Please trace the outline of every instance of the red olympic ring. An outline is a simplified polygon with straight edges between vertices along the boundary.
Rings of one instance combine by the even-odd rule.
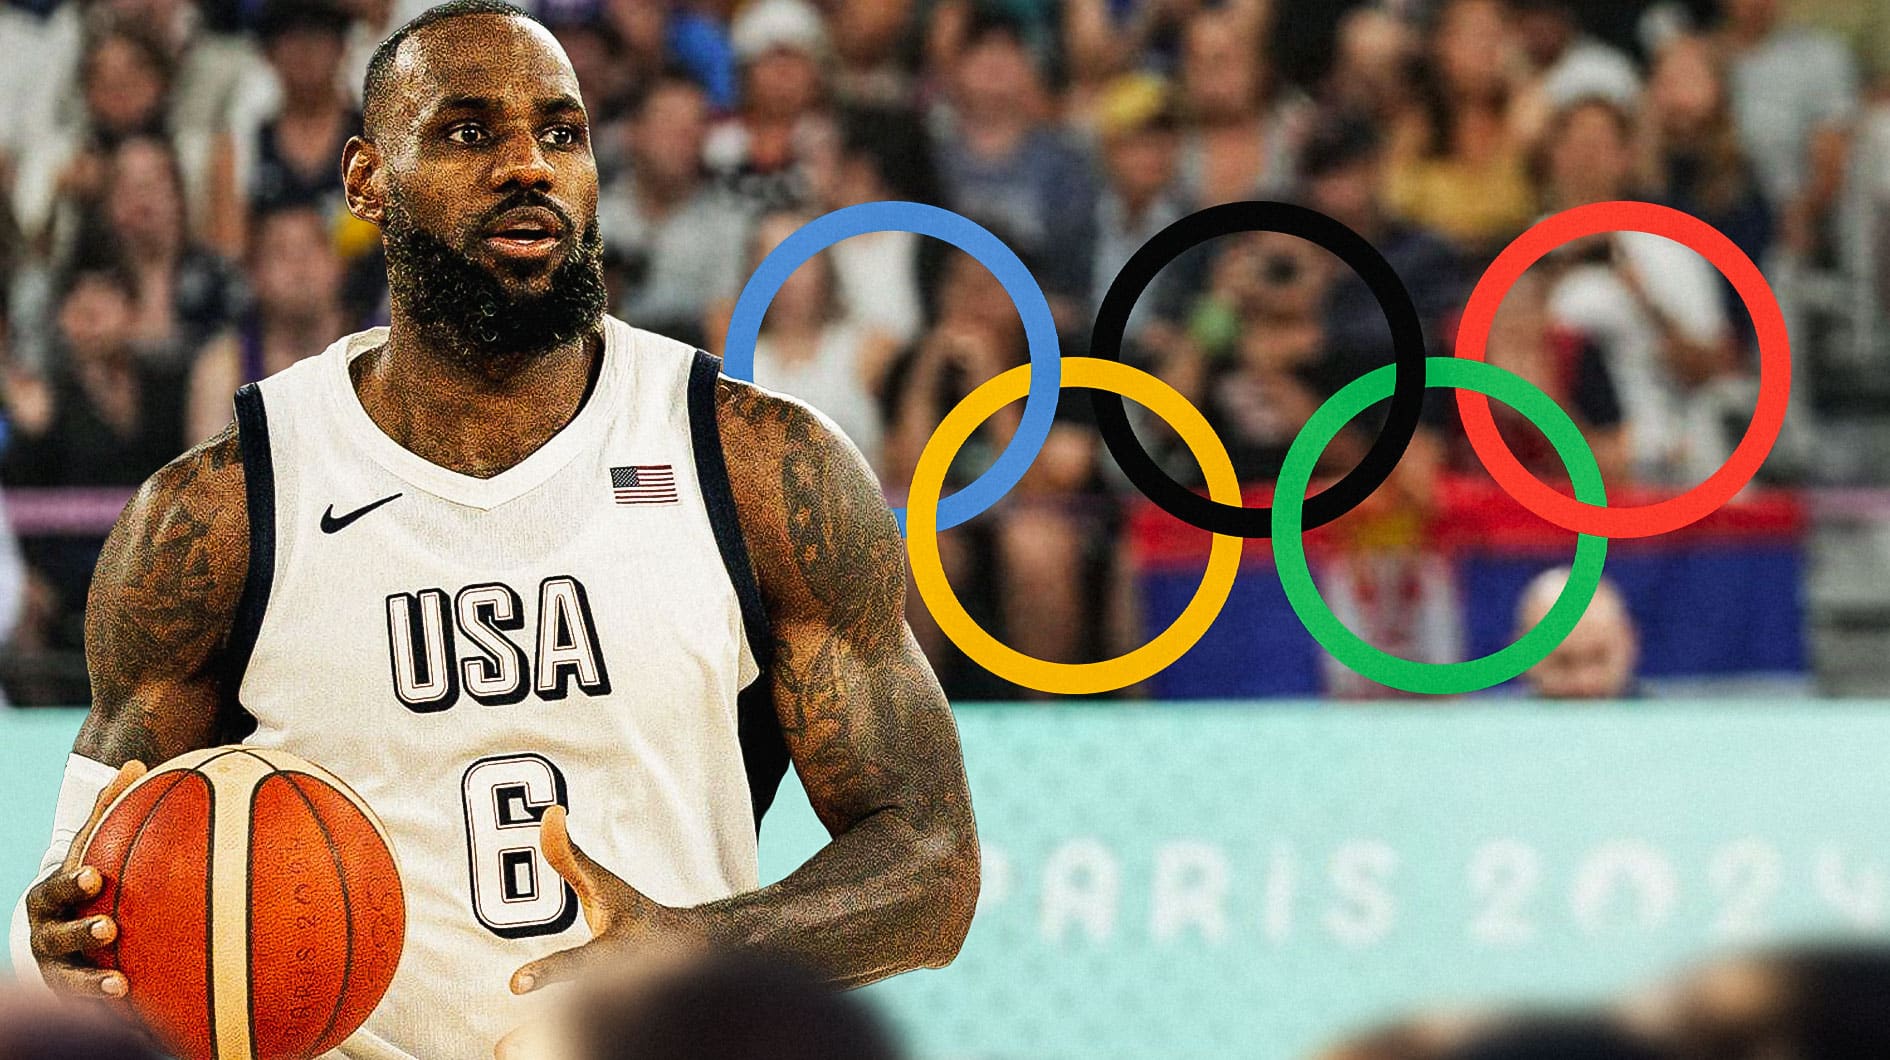
[[[1773,292],[1755,264],[1720,231],[1686,213],[1649,203],[1620,201],[1592,204],[1565,211],[1539,222],[1506,247],[1480,279],[1467,302],[1456,341],[1456,357],[1485,361],[1489,333],[1498,305],[1519,277],[1545,254],[1570,241],[1606,232],[1635,231],[1667,237],[1701,254],[1731,282],[1755,324],[1760,356],[1759,394],[1751,426],[1724,465],[1691,491],[1658,503],[1634,507],[1605,507],[1578,502],[1536,479],[1507,448],[1493,420],[1487,396],[1468,389],[1456,390],[1456,400],[1470,444],[1498,484],[1534,515],[1567,530],[1609,538],[1640,538],[1662,534],[1698,521],[1727,502],[1750,481],[1773,448],[1786,414],[1790,387],[1790,347],[1785,321]]]

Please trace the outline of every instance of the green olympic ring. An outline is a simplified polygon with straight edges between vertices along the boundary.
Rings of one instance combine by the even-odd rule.
[[[1371,405],[1393,395],[1395,366],[1384,366],[1349,384],[1320,406],[1288,448],[1273,503],[1271,537],[1277,570],[1288,600],[1304,626],[1329,653],[1363,677],[1406,692],[1446,695],[1478,691],[1512,679],[1548,656],[1576,627],[1600,585],[1608,539],[1588,534],[1579,534],[1570,576],[1563,591],[1542,621],[1509,646],[1481,658],[1456,663],[1426,663],[1401,658],[1375,647],[1348,629],[1322,598],[1308,566],[1301,534],[1302,512],[1314,465],[1322,452],[1343,427]],[[1483,362],[1454,358],[1427,358],[1425,387],[1467,389],[1504,402],[1541,429],[1568,470],[1578,501],[1599,507],[1606,504],[1605,488],[1594,454],[1574,422],[1548,395],[1519,376]]]

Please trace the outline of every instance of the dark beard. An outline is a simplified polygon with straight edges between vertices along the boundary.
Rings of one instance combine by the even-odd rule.
[[[397,203],[389,205],[383,228],[389,286],[408,319],[423,330],[437,333],[461,363],[484,374],[504,374],[598,328],[607,304],[600,233],[593,219],[553,275],[544,294],[509,294],[495,272],[414,223]]]

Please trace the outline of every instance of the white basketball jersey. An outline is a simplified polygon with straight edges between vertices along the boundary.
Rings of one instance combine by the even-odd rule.
[[[359,793],[383,821],[403,877],[408,915],[404,955],[390,990],[363,1030],[401,1052],[420,1059],[489,1056],[494,1042],[545,1004],[509,993],[508,980],[520,964],[589,939],[575,896],[538,853],[538,819],[553,802],[566,805],[574,842],[658,903],[690,906],[755,888],[757,824],[786,766],[786,753],[760,678],[771,648],[737,521],[714,417],[715,358],[608,317],[594,391],[568,425],[518,465],[484,480],[428,463],[381,432],[357,400],[348,362],[385,342],[385,328],[363,332],[237,394],[237,415],[251,518],[251,567],[232,646],[241,677],[229,722],[251,744],[281,748],[325,766]],[[342,1047],[347,1056],[381,1056],[371,1045]]]

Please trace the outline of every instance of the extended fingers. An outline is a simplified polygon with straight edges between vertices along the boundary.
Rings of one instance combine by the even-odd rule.
[[[40,970],[47,985],[56,991],[74,996],[100,998],[123,998],[128,991],[128,981],[121,971],[94,968],[64,961],[41,961]]]
[[[76,920],[42,921],[34,927],[31,938],[33,954],[42,958],[59,958],[96,949],[107,944],[116,937],[115,923],[109,916],[94,916]]]
[[[103,881],[98,870],[90,865],[74,869],[68,868],[58,870],[28,891],[27,906],[29,914],[37,919],[62,912],[97,895],[102,887]]]
[[[583,974],[599,958],[595,942],[553,953],[523,965],[514,973],[509,988],[516,994],[524,994],[550,984],[572,980]]]

